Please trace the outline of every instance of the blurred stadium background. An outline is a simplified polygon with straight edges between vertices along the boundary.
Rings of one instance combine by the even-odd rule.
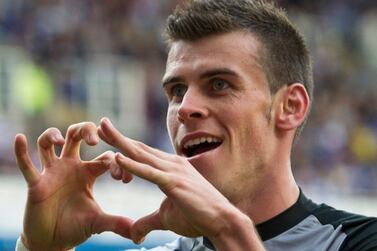
[[[162,34],[165,18],[180,1],[172,0],[0,0],[0,250],[13,250],[15,241],[22,227],[22,214],[26,196],[26,187],[16,166],[13,154],[13,139],[17,132],[26,133],[31,144],[33,159],[38,163],[35,142],[40,133],[50,126],[58,127],[64,132],[70,124],[87,120],[98,122],[101,117],[108,116],[125,134],[167,151],[172,151],[165,129],[165,117],[166,101],[160,87],[160,80],[164,71],[165,51]],[[307,193],[318,201],[325,201],[337,207],[376,216],[377,212],[377,2],[370,0],[329,1],[281,0],[277,2],[286,9],[290,17],[305,35],[313,58],[316,87],[314,105],[310,120],[294,151],[293,162],[294,171],[299,183]],[[138,217],[157,208],[163,195],[152,185],[138,179],[131,184],[125,185],[112,182],[106,175],[96,185],[95,194],[106,211]],[[80,246],[77,250],[120,250],[132,247],[131,243],[112,234],[100,234]],[[145,246],[151,246],[175,237],[158,231],[147,239]],[[103,143],[91,149],[85,146],[82,152],[83,159],[88,159],[108,148]]]

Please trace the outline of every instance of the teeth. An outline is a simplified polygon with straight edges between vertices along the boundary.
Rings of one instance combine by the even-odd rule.
[[[193,146],[198,145],[201,143],[207,142],[210,143],[216,143],[221,141],[220,139],[213,137],[200,137],[202,138],[192,139],[194,140],[189,140],[189,141],[185,143],[184,148],[186,149]]]

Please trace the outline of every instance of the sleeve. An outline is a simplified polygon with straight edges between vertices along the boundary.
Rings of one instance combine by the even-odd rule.
[[[371,217],[366,217],[362,219],[357,221],[347,222],[345,229],[346,237],[345,241],[340,248],[339,251],[372,251],[377,250],[377,218]]]
[[[24,245],[21,239],[21,237],[20,237],[17,239],[15,251],[28,251]]]
[[[147,249],[143,248],[139,249],[128,249],[125,251],[187,251],[192,250],[193,244],[193,239],[189,238],[184,238],[180,237],[174,241],[166,244],[162,246],[154,247],[156,248]]]
[[[25,246],[21,239],[21,237],[20,237],[17,239],[15,251],[29,251]],[[74,247],[73,249],[67,250],[70,251],[75,251]]]
[[[177,240],[171,243],[165,244],[164,246],[160,246],[150,249],[140,248],[142,249],[128,249],[125,251],[179,251],[182,249],[179,249],[179,244]]]

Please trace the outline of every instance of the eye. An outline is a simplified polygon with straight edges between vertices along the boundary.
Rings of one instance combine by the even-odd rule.
[[[220,79],[216,79],[212,81],[212,86],[214,90],[219,91],[223,90],[229,87],[229,83],[227,81]]]
[[[174,97],[183,97],[187,90],[187,87],[185,85],[181,84],[174,84],[176,85],[172,86],[171,91],[171,95]]]

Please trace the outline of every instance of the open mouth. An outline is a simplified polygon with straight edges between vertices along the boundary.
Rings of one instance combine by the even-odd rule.
[[[182,153],[187,157],[192,157],[199,154],[210,151],[218,147],[222,144],[222,140],[218,138],[212,137],[203,137],[191,140],[187,142],[186,142],[182,149]]]

